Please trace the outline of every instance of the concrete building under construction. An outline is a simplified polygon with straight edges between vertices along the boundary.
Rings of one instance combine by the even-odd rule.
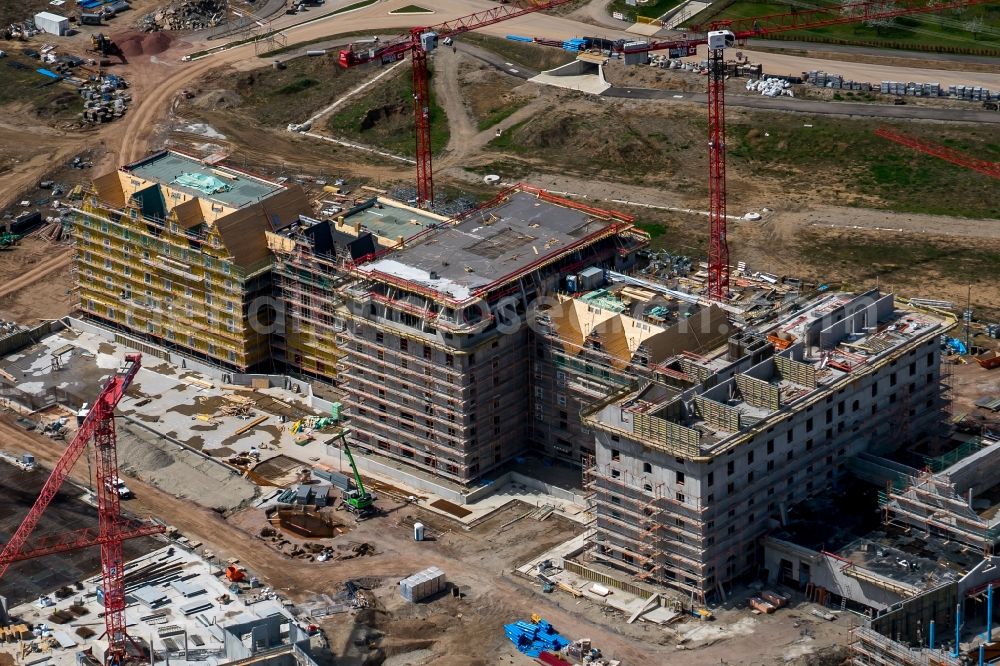
[[[588,473],[596,515],[593,557],[644,579],[658,581],[700,598],[725,598],[728,583],[762,563],[759,539],[797,503],[826,491],[844,475],[849,458],[866,451],[885,452],[934,432],[940,422],[938,338],[945,328],[945,319],[896,307],[893,295],[874,290],[860,295],[826,294],[764,330],[739,332],[718,349],[701,355],[683,351],[653,368],[654,379],[637,389],[625,388],[584,410],[584,420],[596,433],[595,464]]]
[[[271,258],[264,231],[278,228],[312,211],[302,188],[286,186],[232,168],[213,165],[176,151],[162,151],[95,179],[85,191],[75,211],[76,269],[80,308],[87,317],[124,334],[238,372],[270,365],[271,356],[268,314],[259,308],[272,296]]]
[[[273,281],[279,320],[272,338],[273,359],[276,365],[293,373],[331,383],[337,381],[337,364],[344,354],[344,318],[335,314],[336,304],[343,301],[336,291],[349,276],[347,266],[388,248],[405,246],[407,239],[423,234],[447,222],[447,218],[379,196],[373,196],[337,214],[334,219],[316,219],[304,216],[279,229],[267,232],[267,243],[274,256]]]
[[[330,330],[341,349],[336,375],[343,384],[356,443],[373,457],[400,463],[448,481],[468,484],[527,449],[531,386],[530,371],[531,335],[525,315],[541,296],[557,292],[567,276],[589,267],[627,269],[649,237],[635,229],[629,216],[571,203],[525,185],[505,191],[488,204],[446,223],[430,224],[415,234],[380,249],[374,239],[322,256],[291,236],[269,238],[278,252],[283,292],[300,311],[306,304],[293,298],[297,293],[321,297]]]

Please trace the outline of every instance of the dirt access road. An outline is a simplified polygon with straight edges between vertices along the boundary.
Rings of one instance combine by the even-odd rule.
[[[17,322],[23,325],[32,325],[40,320],[60,318],[71,310],[73,282],[69,269],[73,252],[65,245],[56,245],[46,239],[30,237],[21,240],[16,247],[0,251],[0,318]]]

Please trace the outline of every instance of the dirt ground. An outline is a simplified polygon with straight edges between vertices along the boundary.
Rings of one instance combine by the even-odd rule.
[[[353,640],[358,637],[385,634],[375,643],[389,656],[409,655],[392,663],[475,664],[532,664],[514,651],[502,633],[502,625],[536,612],[551,621],[564,636],[591,638],[606,654],[627,664],[678,663],[694,665],[808,663],[809,655],[830,645],[843,644],[850,625],[848,616],[831,623],[814,623],[799,606],[762,618],[753,617],[738,599],[730,609],[721,609],[717,623],[684,622],[666,629],[641,623],[626,625],[621,617],[609,616],[601,606],[560,593],[545,595],[534,585],[510,574],[514,566],[573,536],[580,528],[556,515],[543,522],[525,519],[502,531],[499,527],[524,512],[524,507],[510,506],[468,532],[457,528],[451,521],[404,502],[382,499],[379,504],[385,515],[360,523],[340,539],[371,542],[378,548],[375,555],[340,561],[316,562],[291,558],[263,545],[257,534],[260,521],[245,510],[229,521],[221,513],[195,505],[137,479],[127,479],[137,497],[122,504],[131,514],[158,516],[223,559],[233,557],[268,584],[302,605],[315,601],[318,595],[338,596],[347,580],[376,578],[382,582],[373,592],[374,604],[367,610],[331,616],[322,622],[334,654],[348,656],[337,664],[362,663]],[[462,599],[446,595],[415,605],[401,601],[395,581],[431,565],[442,567],[450,581],[467,593]],[[9,451],[33,451],[41,464],[51,464],[61,453],[64,444],[27,432],[0,416],[0,432]],[[412,522],[419,518],[436,538],[420,543],[412,541]],[[72,476],[86,478],[86,466],[77,465]],[[750,639],[754,642],[753,655],[744,649]]]
[[[975,400],[984,397],[1000,397],[1000,373],[997,369],[989,370],[983,368],[973,361],[966,363],[952,362],[949,367],[950,373],[949,383],[951,387],[950,395],[953,401],[950,412],[954,415],[967,414],[967,420],[994,431],[1000,430],[1000,414],[989,412],[975,406]],[[955,333],[960,337],[961,333]]]
[[[11,248],[0,250],[0,319],[17,322],[23,325],[31,325],[47,319],[55,319],[69,314],[75,301],[72,291],[74,285],[70,270],[72,251],[67,245],[36,237],[27,237]]]
[[[10,605],[18,605],[42,594],[50,593],[60,587],[95,574],[100,570],[100,550],[95,547],[84,550],[17,563],[11,566],[0,584],[0,594],[6,597]],[[48,475],[48,469],[37,469],[28,473],[4,462],[0,462],[0,487],[4,488],[0,496],[0,543],[5,543],[27,513],[33,503]],[[35,536],[49,536],[65,531],[78,529],[87,524],[98,524],[94,507],[79,500],[80,489],[72,484],[64,486],[48,508]],[[20,446],[19,436],[25,430],[8,427],[6,422],[0,420],[0,449],[17,456],[31,449]],[[126,541],[126,557],[134,558],[151,549],[154,543],[150,538]],[[86,483],[87,465],[81,460],[77,480]],[[49,441],[56,449],[66,444]]]

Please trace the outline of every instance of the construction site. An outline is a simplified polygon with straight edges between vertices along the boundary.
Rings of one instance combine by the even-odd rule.
[[[0,34],[0,174],[0,623],[0,665],[171,663],[417,666],[421,664],[951,666],[1000,662],[993,617],[1000,535],[1000,326],[997,115],[1000,16],[984,0],[796,5],[769,3],[442,0],[426,8],[396,0],[307,2],[198,0],[31,3],[0,15],[10,26]]]

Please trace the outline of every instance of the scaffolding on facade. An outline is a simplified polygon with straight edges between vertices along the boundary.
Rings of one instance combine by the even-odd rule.
[[[945,478],[930,472],[925,472],[913,480],[911,484],[901,490],[897,490],[890,484],[885,492],[880,494],[886,523],[922,529],[929,534],[937,534],[983,551],[984,556],[989,556],[1000,533],[1000,526],[979,516],[971,507],[968,499],[957,494],[952,484]]]
[[[612,469],[610,465],[602,467],[591,465],[585,469],[585,487],[588,491],[587,500],[596,516],[589,525],[597,531],[597,555],[616,552],[620,557],[609,557],[609,562],[630,572],[634,580],[652,582],[679,589],[703,602],[706,577],[704,560],[705,538],[702,532],[704,510],[696,500],[690,502],[666,495],[663,484],[643,483],[627,472]]]
[[[860,626],[850,630],[850,641],[851,662],[853,666],[959,666],[964,662],[943,650],[933,650],[922,648],[910,648],[879,633],[871,628]]]
[[[206,225],[185,229],[169,219],[147,216],[136,218],[98,198],[96,190],[87,187],[83,192],[83,202],[77,207],[74,238],[79,306],[89,316],[114,328],[127,331],[197,356],[244,368],[255,364],[267,356],[266,340],[248,325],[246,313],[257,278],[270,268],[270,260],[251,266],[238,266]]]

